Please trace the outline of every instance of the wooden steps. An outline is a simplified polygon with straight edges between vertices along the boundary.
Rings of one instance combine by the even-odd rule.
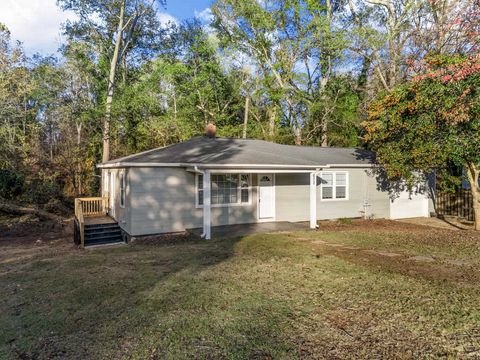
[[[109,245],[114,244],[125,243],[122,236],[122,232],[120,226],[115,222],[111,223],[101,224],[85,224],[84,231],[84,241],[85,247],[101,245]]]

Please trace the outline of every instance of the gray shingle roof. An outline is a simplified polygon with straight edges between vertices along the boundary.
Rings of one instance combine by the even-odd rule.
[[[373,163],[374,159],[373,153],[365,150],[352,148],[313,147],[277,144],[271,142],[259,140],[224,138],[212,138],[201,136],[177,144],[140,153],[109,161],[99,166],[138,166],[142,164],[149,164],[158,166],[171,164],[173,166],[205,165],[212,166],[218,165],[223,166],[245,165],[260,166],[264,165],[271,167],[278,165],[282,167],[289,166],[297,167],[302,166],[309,167],[331,165],[342,165],[367,166]]]

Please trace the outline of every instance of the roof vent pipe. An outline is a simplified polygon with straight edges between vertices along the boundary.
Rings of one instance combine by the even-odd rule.
[[[208,123],[205,128],[205,135],[210,138],[215,138],[216,136],[216,126],[212,123]]]

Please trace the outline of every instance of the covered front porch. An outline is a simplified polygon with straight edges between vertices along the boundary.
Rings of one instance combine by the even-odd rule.
[[[239,237],[249,235],[267,233],[286,232],[308,230],[310,227],[308,222],[292,222],[280,221],[278,222],[268,222],[245,224],[214,226],[211,227],[211,236],[215,239]],[[204,228],[195,228],[193,229],[188,229],[187,231],[200,237]]]
[[[196,187],[202,192],[202,204],[196,208],[201,208],[203,220],[203,227],[194,229],[195,233],[203,238],[208,239],[229,236],[227,237],[237,236],[231,233],[238,232],[238,236],[252,233],[276,231],[291,231],[297,228],[301,230],[317,228],[317,177],[323,168],[314,166],[308,167],[281,166],[255,167],[244,165],[245,166],[228,167],[202,168],[197,166],[187,169],[187,171],[198,174]],[[249,196],[246,205],[250,206],[250,211],[254,210],[256,214],[256,219],[244,221],[239,224],[219,225],[217,219],[213,219],[212,211],[218,214],[218,207],[231,208],[228,204],[219,204],[212,201],[219,194],[212,194],[212,184],[217,181],[220,175],[228,176],[228,174],[242,178],[243,174],[247,174],[250,181],[253,177],[256,181],[249,183],[249,191],[251,195],[251,189],[255,189],[255,197]],[[302,193],[302,200],[285,204],[285,199],[289,199],[289,194],[284,194],[288,186],[283,186],[282,195],[276,194],[277,185],[276,178],[286,175],[304,176],[301,185],[295,183],[297,192],[300,186],[307,191]],[[279,199],[283,201],[282,211],[292,212],[292,216],[277,216],[277,210],[276,203]],[[301,219],[295,219],[297,211],[296,207],[300,202],[303,209]],[[242,189],[240,188],[236,199],[240,198]]]

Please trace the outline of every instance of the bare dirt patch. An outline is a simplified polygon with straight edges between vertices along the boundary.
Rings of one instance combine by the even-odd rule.
[[[438,218],[434,217],[426,218],[411,218],[407,219],[397,220],[397,222],[413,224],[439,228],[443,229],[454,230],[474,230],[473,224],[472,222],[462,221],[457,218],[452,216],[453,217],[446,217]]]
[[[349,232],[371,234],[384,234],[401,235],[401,242],[411,242],[411,243],[437,246],[441,245],[458,246],[472,245],[477,246],[480,244],[480,231],[466,230],[457,231],[457,229],[447,229],[430,226],[425,222],[421,224],[391,220],[380,219],[372,220],[355,219],[349,224],[343,224],[338,221],[320,221],[318,231],[326,233],[333,232],[338,232],[342,233]]]
[[[28,262],[36,258],[50,256],[57,256],[66,252],[73,251],[77,249],[73,243],[72,222],[68,221],[60,223],[55,221],[49,221],[41,220],[32,215],[16,216],[0,214],[0,265],[5,265],[0,274],[4,274],[11,271],[12,267],[8,264],[28,264]]]
[[[382,255],[377,252],[360,250],[354,251],[336,247],[334,248],[325,248],[321,253],[335,256],[356,264],[373,268],[381,268],[385,270],[393,271],[411,277],[418,277],[434,281],[448,281],[465,285],[477,285],[480,280],[480,275],[478,271],[473,271],[456,266],[449,266],[441,263],[414,260],[400,255],[395,257]]]
[[[439,231],[448,230],[455,231],[459,229],[450,225],[442,220],[435,218],[417,218],[413,219],[398,220],[376,219],[371,220],[357,219],[353,219],[348,223],[343,223],[340,221],[334,221],[326,220],[318,222],[320,231],[332,231],[337,230],[341,231],[345,230],[352,231],[372,231],[376,232],[383,231],[420,232]],[[474,232],[472,228],[465,226],[464,230],[468,232]],[[443,226],[435,226],[439,224],[446,224]]]
[[[42,241],[44,239],[46,240],[58,237],[60,235],[69,234],[73,232],[72,219],[62,221],[42,220],[34,215],[24,215],[20,216],[12,215],[0,212],[0,246],[27,243],[38,240]]]
[[[330,242],[318,239],[301,237],[300,241],[309,241],[316,246],[317,254],[326,254],[338,257],[356,264],[373,268],[380,268],[385,269],[413,277],[419,277],[434,281],[450,281],[465,285],[476,285],[480,280],[480,272],[476,265],[465,260],[451,259],[440,259],[430,255],[410,255],[401,251],[391,251],[375,248],[368,248],[357,245]],[[445,236],[445,230],[437,229],[415,224],[405,224],[387,220],[367,221],[358,220],[349,225],[345,225],[334,222],[330,223],[326,226],[321,226],[322,232],[334,231],[351,232],[381,232],[386,234],[400,232],[408,235],[403,238],[405,242],[415,242],[415,244],[426,244],[430,246],[435,246],[448,244],[453,247],[472,243],[480,241],[480,236],[475,231],[462,233],[451,231]]]

